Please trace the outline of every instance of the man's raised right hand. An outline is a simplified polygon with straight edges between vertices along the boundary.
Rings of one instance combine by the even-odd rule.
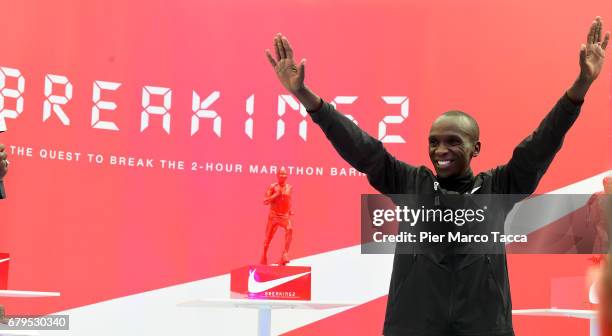
[[[305,59],[302,59],[299,65],[296,65],[291,47],[287,38],[280,33],[275,36],[274,40],[275,58],[271,53],[269,49],[266,49],[266,54],[270,63],[274,68],[277,75],[282,85],[289,91],[294,94],[298,93],[305,88],[304,84],[305,66]]]

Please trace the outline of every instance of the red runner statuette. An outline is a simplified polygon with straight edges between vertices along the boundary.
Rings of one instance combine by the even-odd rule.
[[[285,242],[279,265],[285,265],[289,262],[288,253],[292,238],[293,229],[290,217],[294,214],[291,208],[291,200],[292,186],[286,183],[287,177],[286,169],[282,168],[278,171],[277,178],[277,182],[270,185],[265,195],[264,202],[265,205],[270,205],[270,209],[266,227],[263,254],[260,263],[267,266],[267,255],[271,240],[279,227],[285,229]]]

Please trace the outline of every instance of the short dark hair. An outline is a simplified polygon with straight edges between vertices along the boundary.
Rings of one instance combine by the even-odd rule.
[[[441,116],[456,117],[462,117],[467,119],[473,127],[474,131],[473,137],[472,141],[478,141],[479,139],[479,127],[477,121],[472,116],[465,112],[458,110],[451,110],[442,114]]]

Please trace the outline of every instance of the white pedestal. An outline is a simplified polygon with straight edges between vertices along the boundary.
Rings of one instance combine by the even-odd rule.
[[[51,297],[60,296],[60,292],[49,292],[31,291],[9,290],[0,290],[0,297],[32,297],[30,298],[37,297]]]
[[[49,292],[31,291],[9,290],[0,290],[0,297],[20,297],[25,298],[48,297],[53,297],[60,296],[60,292]],[[32,330],[0,330],[0,336],[30,336],[39,335],[38,331]]]
[[[581,310],[561,309],[551,308],[549,309],[532,309],[514,310],[512,311],[513,315],[539,316],[564,317],[571,317],[576,318],[589,319],[590,323],[590,336],[599,336],[599,327],[597,321],[597,312],[594,310]]]
[[[194,300],[178,304],[179,307],[216,308],[249,308],[258,310],[258,324],[257,328],[259,336],[267,336],[271,335],[271,314],[273,309],[328,309],[354,306],[358,303],[340,302],[306,301],[290,300],[267,300],[245,299],[231,299],[208,299]]]

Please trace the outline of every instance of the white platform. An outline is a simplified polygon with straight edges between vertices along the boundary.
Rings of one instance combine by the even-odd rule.
[[[9,290],[0,290],[0,297],[19,297],[26,298],[49,297],[55,297],[60,296],[60,292],[49,292],[31,291]],[[30,336],[39,335],[38,331],[32,330],[0,330],[0,336]]]
[[[561,317],[569,317],[585,319],[590,319],[590,336],[599,336],[599,327],[597,321],[597,311],[593,310],[579,310],[565,309],[550,308],[546,309],[532,309],[512,310],[512,315],[538,316]]]
[[[202,299],[189,301],[178,304],[179,307],[201,307],[224,308],[247,308],[258,309],[263,307],[267,307],[273,309],[326,309],[346,307],[358,305],[360,303],[348,302],[334,302],[316,301],[294,300],[272,300],[250,299],[229,299]]]
[[[33,297],[31,298],[38,297],[55,297],[60,296],[60,292],[49,292],[31,291],[9,290],[0,290],[0,297]]]
[[[200,299],[179,303],[179,307],[216,308],[237,308],[258,309],[258,323],[257,328],[258,332],[258,336],[267,336],[271,335],[271,314],[273,309],[304,309],[319,310],[354,306],[360,304],[353,302],[337,302],[315,301],[291,300],[272,300],[250,299],[234,299],[229,298],[225,299]]]

